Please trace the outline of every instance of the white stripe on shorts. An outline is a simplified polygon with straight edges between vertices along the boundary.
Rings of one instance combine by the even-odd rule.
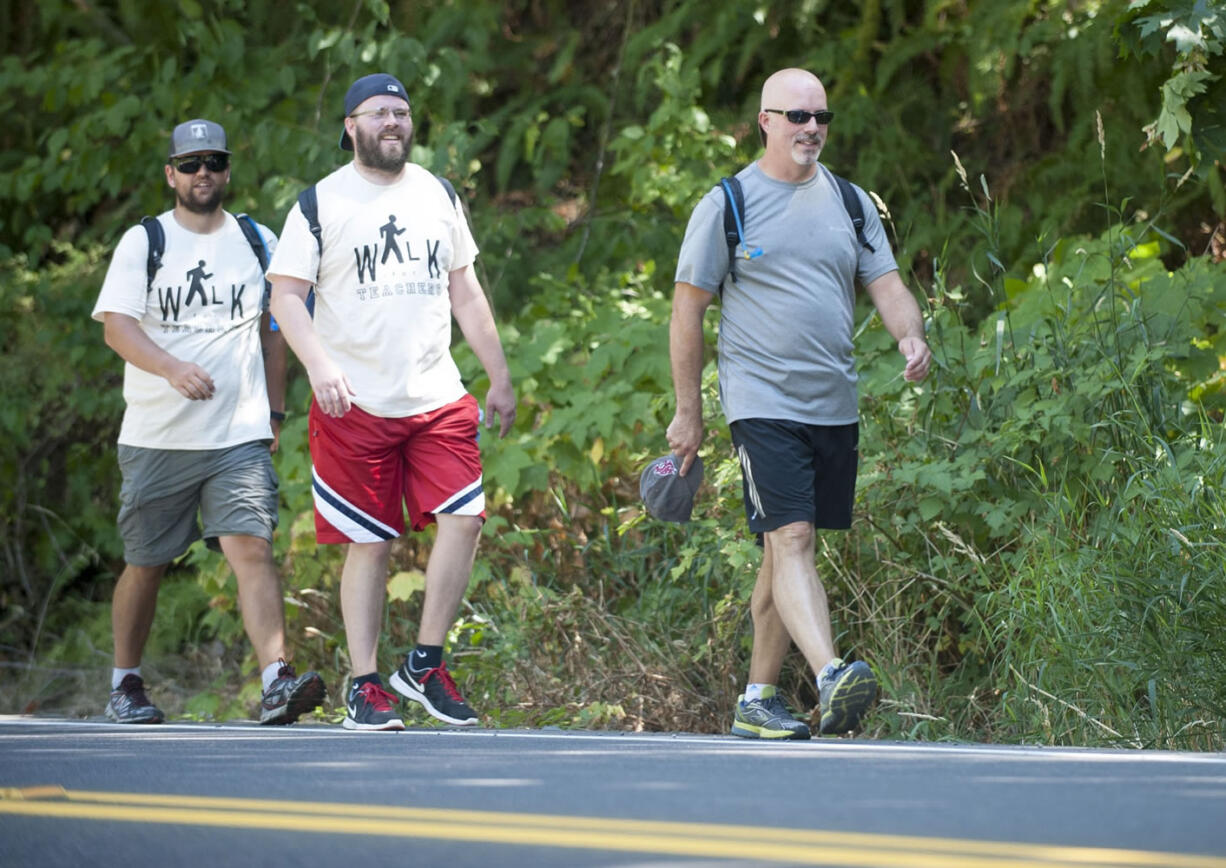
[[[750,518],[765,518],[766,514],[761,502],[753,477],[749,454],[743,446],[738,446],[737,451],[750,499],[754,509],[754,513]]]
[[[324,482],[314,467],[312,467],[314,504],[317,511],[333,527],[352,541],[358,543],[378,542],[396,539],[399,535],[395,530],[349,503]]]
[[[430,512],[434,514],[479,515],[484,511],[485,506],[483,490],[483,477],[479,476],[475,482],[455,494]]]

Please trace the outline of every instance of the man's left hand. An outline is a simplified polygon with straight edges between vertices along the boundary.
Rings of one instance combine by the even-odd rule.
[[[516,415],[516,401],[512,385],[508,382],[502,385],[492,386],[486,394],[485,419],[485,425],[487,429],[492,428],[494,416],[498,415],[500,438],[505,437],[513,425]]]
[[[923,380],[927,375],[931,360],[931,352],[927,344],[922,338],[914,337],[903,337],[898,344],[898,350],[904,355],[906,362],[903,374],[905,381],[916,382]]]

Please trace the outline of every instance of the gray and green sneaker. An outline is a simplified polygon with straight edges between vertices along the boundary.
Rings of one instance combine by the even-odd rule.
[[[768,697],[755,700],[746,700],[744,695],[739,696],[731,729],[731,734],[746,738],[806,740],[810,738],[810,730],[804,722],[795,719],[789,712],[781,698],[775,693]]]
[[[846,663],[840,658],[835,658],[822,671],[817,680],[821,706],[820,734],[831,735],[849,732],[858,726],[864,713],[872,706],[877,694],[877,683],[870,667],[862,661]]]

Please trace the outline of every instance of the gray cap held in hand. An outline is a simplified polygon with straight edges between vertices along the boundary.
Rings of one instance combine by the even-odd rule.
[[[672,454],[653,460],[643,471],[640,478],[640,495],[649,514],[658,519],[671,522],[686,522],[690,520],[695,496],[703,480],[703,466],[701,458],[696,455],[686,476],[682,478],[679,474],[682,461]]]

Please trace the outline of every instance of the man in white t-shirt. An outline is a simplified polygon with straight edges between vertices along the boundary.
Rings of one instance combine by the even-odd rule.
[[[478,436],[479,404],[465,389],[449,350],[453,317],[490,380],[484,416],[488,428],[497,416],[504,437],[515,418],[515,395],[492,313],[472,266],[477,250],[464,213],[437,177],[408,160],[413,127],[407,92],[393,75],[375,74],[359,78],[346,92],[340,148],[354,151],[355,159],[315,184],[318,220],[313,227],[300,202],[291,209],[269,269],[273,315],[307,371],[313,391],[310,428],[317,541],[349,545],[341,578],[341,603],[353,675],[344,726],[353,730],[401,730],[404,726],[378,672],[377,652],[391,545],[405,531],[404,509],[418,532],[435,522],[438,531],[428,564],[418,642],[390,678],[391,686],[445,723],[474,726],[479,717],[462,697],[443,659],[443,646],[466,590],[485,513]],[[314,321],[305,303],[314,284]]]
[[[275,247],[276,238],[266,227],[249,224],[260,236],[249,241],[239,220],[221,207],[230,174],[226,134],[219,124],[199,118],[174,127],[164,176],[175,195],[175,208],[156,217],[156,224],[129,228],[117,245],[92,316],[104,324],[106,343],[123,358],[125,411],[118,440],[118,457],[123,479],[118,523],[127,561],[113,597],[114,670],[107,716],[119,723],[161,723],[165,716],[147,697],[140,671],[142,653],[152,625],[160,582],[168,566],[202,535],[211,548],[220,548],[236,575],[244,625],[262,670],[261,724],[288,724],[321,704],[326,689],[317,672],[298,674],[285,660],[284,603],[271,545],[278,516],[277,479],[271,460],[284,414],[285,354],[283,339],[269,328],[264,273],[253,244]],[[159,266],[156,254],[159,235],[163,249]]]

